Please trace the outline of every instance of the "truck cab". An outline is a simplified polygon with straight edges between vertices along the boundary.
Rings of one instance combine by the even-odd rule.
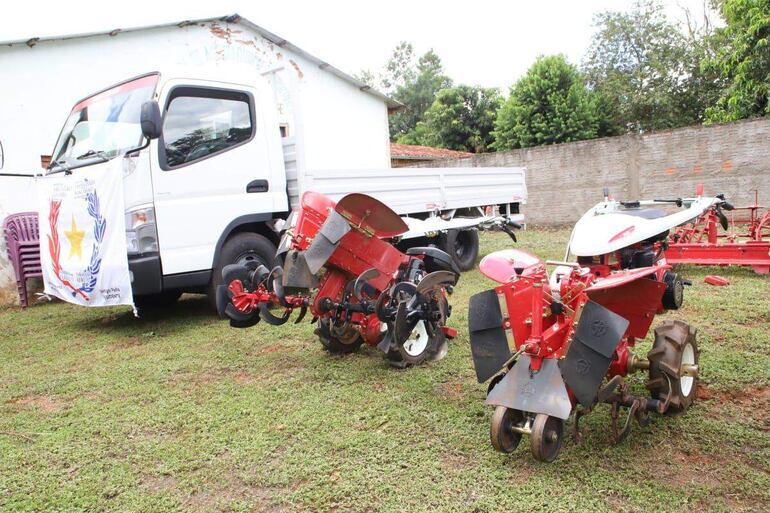
[[[267,79],[253,73],[246,84],[221,75],[204,78],[199,71],[193,79],[154,72],[115,85],[78,102],[66,122],[55,148],[48,173],[64,172],[76,174],[78,168],[86,165],[107,167],[112,159],[123,158],[124,188],[128,257],[134,294],[140,302],[162,302],[175,299],[182,291],[207,292],[217,285],[216,271],[228,263],[256,259],[269,266],[273,262],[277,240],[276,223],[285,218],[289,211],[283,153],[273,94]],[[141,122],[155,106],[159,115],[156,134],[143,133]]]

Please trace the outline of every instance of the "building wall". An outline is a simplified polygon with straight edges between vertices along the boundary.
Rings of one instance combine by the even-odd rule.
[[[274,44],[242,24],[217,21],[179,27],[175,26],[121,33],[38,42],[31,47],[23,43],[0,47],[0,137],[6,158],[2,173],[30,174],[40,169],[40,156],[51,153],[62,125],[76,101],[110,85],[147,72],[173,69],[176,76],[196,76],[196,70],[232,72],[242,70],[257,74],[269,71],[279,112],[279,121],[288,123],[290,135],[303,142],[305,150],[303,165],[310,169],[339,168],[389,168],[389,139],[386,104],[382,100],[359,90],[347,81],[319,68],[316,63]],[[0,177],[0,222],[9,213],[37,209],[34,179]],[[13,276],[4,247],[0,247],[0,291],[9,291],[13,285]]]
[[[422,167],[450,167],[527,166],[528,203],[523,209],[528,223],[539,225],[572,224],[592,206],[601,200],[603,187],[609,187],[612,197],[624,199],[645,199],[693,196],[697,184],[704,183],[706,195],[722,193],[735,205],[753,204],[756,190],[761,204],[770,204],[770,117],[714,126],[698,126],[639,135],[632,135],[478,155],[473,157],[417,164]]]

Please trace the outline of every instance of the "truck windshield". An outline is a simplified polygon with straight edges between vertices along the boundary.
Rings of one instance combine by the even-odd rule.
[[[112,158],[138,146],[142,140],[140,121],[141,105],[152,98],[159,76],[155,74],[146,76],[121,84],[83,100],[75,106],[65,124],[55,148],[52,163],[67,167],[82,166],[84,160],[98,158],[94,163]]]

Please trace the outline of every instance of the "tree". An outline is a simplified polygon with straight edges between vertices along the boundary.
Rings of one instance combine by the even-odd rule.
[[[439,90],[432,104],[426,112],[424,121],[418,122],[414,129],[398,138],[399,143],[433,146],[456,150],[474,152],[483,152],[489,150],[493,140],[492,133],[496,113],[502,103],[500,93],[495,89],[462,85],[455,87]]]
[[[703,117],[702,93],[689,94],[691,87],[690,78],[699,78],[702,48],[692,48],[692,44],[678,28],[667,20],[662,6],[655,0],[638,0],[631,12],[604,12],[595,17],[596,32],[586,57],[585,68],[589,86],[597,91],[606,102],[613,119],[613,124],[618,130],[641,131],[677,127],[699,122]],[[700,80],[701,85],[708,82]]]
[[[429,50],[415,61],[414,49],[410,43],[401,42],[396,47],[381,73],[377,75],[368,70],[364,70],[358,74],[357,78],[368,85],[377,88],[403,104],[402,108],[389,117],[391,139],[395,139],[415,129],[419,121],[423,121],[425,113],[433,102],[439,90],[452,86],[452,80],[444,74],[443,67],[440,58],[433,50]]]
[[[707,122],[726,122],[756,116],[770,115],[770,0],[725,0],[721,5],[722,13],[726,22],[725,28],[718,31],[720,39],[720,47],[715,56],[704,63],[704,69],[717,71],[727,82],[726,87],[714,106],[707,110]]]
[[[440,58],[430,49],[417,62],[414,78],[397,87],[393,94],[393,98],[403,104],[403,108],[390,116],[390,129],[391,137],[395,139],[415,128],[420,121],[424,120],[425,114],[432,104],[438,92],[443,89],[451,87],[453,81],[443,74],[443,69]]]
[[[566,142],[594,138],[605,133],[606,129],[600,99],[586,88],[581,75],[575,66],[568,63],[563,55],[539,57],[525,75],[513,86],[509,97],[497,114],[494,133],[494,148],[500,150]]]

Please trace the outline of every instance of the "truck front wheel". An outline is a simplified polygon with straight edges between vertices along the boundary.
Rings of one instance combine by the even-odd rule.
[[[254,261],[271,269],[277,264],[276,255],[276,247],[270,240],[263,236],[252,232],[242,232],[231,236],[223,245],[218,259],[214,267],[208,291],[208,299],[213,308],[216,309],[216,289],[222,282],[222,270],[226,265],[235,264],[246,265],[249,261]]]
[[[450,230],[441,236],[440,241],[440,248],[451,256],[461,271],[467,271],[473,269],[479,252],[479,238],[477,230]]]

